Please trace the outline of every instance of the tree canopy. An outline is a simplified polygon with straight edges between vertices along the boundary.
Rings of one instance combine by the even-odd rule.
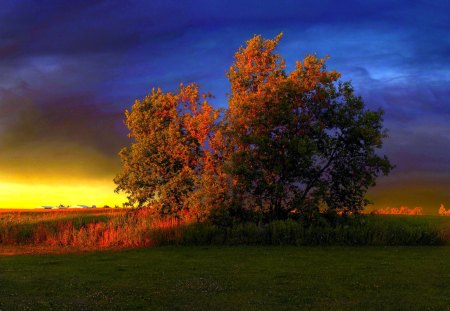
[[[198,86],[194,83],[186,86],[181,85],[176,93],[165,93],[160,89],[154,90],[142,101],[137,100],[130,111],[125,111],[125,123],[130,131],[129,136],[135,140],[130,146],[123,148],[119,154],[122,161],[122,170],[114,180],[117,185],[116,191],[123,191],[128,193],[129,204],[133,206],[153,205],[163,214],[179,216],[193,211],[197,205],[193,200],[193,194],[201,189],[202,178],[211,168],[211,152],[207,147],[212,129],[218,116],[218,111],[210,106],[207,99],[210,95],[206,94],[199,94]]]
[[[126,111],[126,123],[134,142],[119,153],[124,167],[115,180],[118,186],[116,190],[128,192],[130,204],[139,206],[152,204],[163,214],[195,215],[199,220],[218,208],[226,210],[257,213],[269,219],[280,219],[299,214],[309,215],[322,211],[359,213],[368,202],[364,196],[380,174],[388,174],[392,166],[387,158],[377,153],[387,135],[382,125],[382,110],[367,110],[361,97],[355,95],[351,82],[342,82],[337,71],[325,69],[326,58],[309,55],[297,62],[294,71],[287,73],[284,59],[275,51],[282,34],[268,40],[256,35],[236,52],[234,61],[227,74],[231,86],[228,107],[222,112],[211,107],[207,95],[199,96],[198,85],[181,86],[178,93],[164,93],[159,89],[133,105],[131,112]]]

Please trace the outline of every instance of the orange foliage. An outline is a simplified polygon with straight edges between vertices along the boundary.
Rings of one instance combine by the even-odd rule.
[[[389,208],[375,210],[371,212],[372,214],[385,215],[422,215],[423,211],[421,207],[411,208],[409,208],[405,206],[401,206],[398,208]]]
[[[120,154],[123,166],[115,181],[118,186],[116,190],[127,192],[130,205],[142,207],[151,204],[157,209],[161,215],[169,215],[185,219],[193,217],[199,219],[204,218],[208,205],[205,185],[214,185],[217,174],[217,155],[214,134],[217,126],[220,110],[214,109],[208,102],[209,94],[200,94],[198,84],[181,85],[177,92],[164,92],[160,89],[154,90],[143,101],[136,101],[131,111],[126,111],[126,124],[134,141],[129,147],[123,148]],[[210,191],[209,194],[215,195],[216,191]]]
[[[450,216],[450,209],[448,210],[446,210],[443,204],[441,204],[439,210],[438,209],[438,214],[442,216]]]

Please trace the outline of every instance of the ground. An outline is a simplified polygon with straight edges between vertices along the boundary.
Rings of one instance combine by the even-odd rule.
[[[297,309],[320,310],[450,310],[450,247],[308,247],[241,246],[237,247],[157,247],[145,249],[66,254],[0,256],[0,310],[39,310],[44,309],[67,310],[155,310],[286,310]]]

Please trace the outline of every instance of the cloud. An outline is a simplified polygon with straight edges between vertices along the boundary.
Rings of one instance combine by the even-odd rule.
[[[389,187],[401,189],[404,183],[434,187],[436,197],[443,197],[445,187],[450,187],[450,180],[439,177],[443,186],[435,186],[433,176],[450,175],[449,159],[450,105],[448,85],[450,81],[450,21],[447,16],[450,9],[449,1],[331,1],[222,1],[115,1],[17,1],[5,0],[0,8],[0,173],[16,179],[32,178],[45,168],[47,176],[113,176],[118,169],[117,151],[128,142],[122,121],[124,108],[129,108],[135,99],[144,97],[154,87],[160,86],[167,91],[178,87],[179,82],[199,82],[203,89],[212,91],[217,97],[213,105],[225,107],[229,88],[225,73],[231,64],[235,50],[256,33],[270,38],[282,31],[286,34],[278,49],[290,67],[307,53],[317,52],[319,56],[330,55],[328,67],[342,72],[344,80],[352,80],[357,93],[362,95],[368,107],[375,109],[381,106],[385,111],[385,125],[391,131],[384,150],[398,167],[389,178],[380,181],[380,191],[388,191]]]
[[[23,68],[25,74],[21,78],[11,82],[9,87],[0,88],[0,161],[1,173],[9,178],[28,179],[34,176],[49,176],[53,174],[53,178],[70,175],[74,177],[95,177],[114,174],[118,169],[117,153],[127,142],[122,110],[111,109],[112,104],[97,96],[94,91],[76,86],[71,87],[71,80],[81,80],[81,76],[64,79],[65,76],[76,71],[71,65],[67,66],[62,62],[54,69],[44,70],[40,66]]]

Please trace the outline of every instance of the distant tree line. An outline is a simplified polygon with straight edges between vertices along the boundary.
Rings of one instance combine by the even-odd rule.
[[[129,111],[125,111],[125,123],[133,141],[119,153],[123,167],[114,180],[117,185],[116,191],[127,193],[130,206],[150,206],[163,215],[201,220],[217,217],[227,217],[243,221],[256,218],[264,220],[285,219],[291,217],[313,218],[320,213],[359,213],[369,202],[364,198],[368,188],[375,185],[376,178],[381,174],[388,174],[392,167],[388,159],[377,152],[387,134],[382,125],[383,110],[372,111],[366,108],[361,97],[356,96],[350,82],[341,82],[339,72],[325,69],[325,58],[309,55],[297,62],[294,71],[287,73],[284,59],[275,51],[282,34],[270,40],[255,36],[236,52],[234,61],[227,74],[231,87],[227,109],[215,109],[209,104],[212,94],[200,92],[197,84],[181,85],[176,92],[165,92],[156,88],[142,100],[137,100]]]

